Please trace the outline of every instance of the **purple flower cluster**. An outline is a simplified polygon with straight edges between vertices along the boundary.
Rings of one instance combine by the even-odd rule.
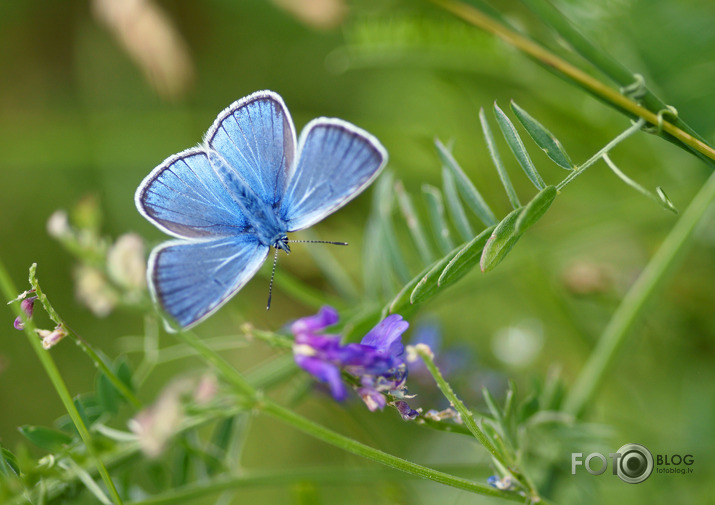
[[[403,358],[404,350],[401,337],[409,325],[400,315],[394,314],[387,317],[377,325],[362,339],[361,343],[340,344],[340,335],[322,334],[322,330],[336,323],[339,318],[337,311],[332,307],[324,306],[317,314],[296,320],[291,326],[291,330],[295,337],[293,349],[296,363],[321,382],[327,383],[334,398],[339,401],[344,400],[347,396],[347,387],[341,376],[344,371],[355,379],[353,387],[371,411],[384,408],[388,401],[386,394],[392,397],[391,405],[395,406],[405,420],[413,419],[419,414],[402,400],[406,392],[407,364]]]

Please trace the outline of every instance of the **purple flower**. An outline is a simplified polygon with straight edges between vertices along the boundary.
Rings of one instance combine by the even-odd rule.
[[[340,336],[316,333],[339,321],[337,311],[331,307],[322,307],[318,314],[297,320],[290,326],[295,338],[293,349],[296,363],[321,382],[327,383],[334,398],[339,401],[346,398],[347,390],[342,374],[346,373],[354,378],[353,387],[371,411],[384,408],[388,401],[388,396],[404,399],[406,390],[407,365],[403,358],[404,350],[401,337],[410,325],[400,315],[392,314],[379,323],[362,339],[361,343],[340,344]],[[390,404],[396,407],[404,419],[414,419],[419,412],[413,410],[403,401],[394,401]]]
[[[31,319],[33,314],[35,300],[37,299],[37,295],[29,298],[23,299],[21,303],[21,308],[25,315],[27,319]],[[21,317],[19,315],[14,321],[14,325],[15,329],[20,330],[24,330],[24,323]]]

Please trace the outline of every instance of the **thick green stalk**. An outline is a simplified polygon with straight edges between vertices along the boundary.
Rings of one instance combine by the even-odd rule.
[[[50,353],[43,348],[42,344],[35,331],[35,327],[32,321],[28,320],[25,324],[24,332],[28,340],[59,396],[85,446],[90,457],[94,463],[111,496],[113,502],[118,505],[122,505],[122,501],[102,461],[96,452],[91,436],[74,403],[68,389]],[[6,299],[12,299],[16,297],[18,292],[7,272],[5,267],[0,259],[0,287]],[[13,303],[12,307],[17,316],[22,316],[22,311],[19,303]]]
[[[471,6],[456,0],[431,0],[432,2],[467,22],[493,34],[531,57],[548,68],[573,81],[594,95],[617,108],[633,116],[641,118],[672,136],[692,150],[715,162],[715,150],[704,142],[667,120],[612,88],[608,86],[524,36],[510,29]]]
[[[597,392],[628,338],[634,325],[638,320],[648,303],[659,290],[678,264],[691,240],[696,227],[715,198],[715,174],[712,174],[684,212],[663,243],[624,298],[605,329],[597,345],[570,391],[565,401],[564,410],[576,416],[581,416]]]
[[[597,47],[572,25],[568,19],[547,0],[522,0],[530,9],[534,11],[541,20],[545,22],[578,53],[621,87],[625,87],[633,83],[635,78],[633,72],[602,50]],[[667,104],[646,87],[643,85],[643,94],[639,99],[645,107],[656,113],[667,108]],[[673,117],[671,123],[704,142],[705,140],[694,131],[691,127],[678,117]]]

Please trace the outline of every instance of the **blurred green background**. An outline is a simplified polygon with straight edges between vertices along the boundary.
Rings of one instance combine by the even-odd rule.
[[[137,185],[150,170],[168,156],[198,143],[218,112],[235,100],[261,88],[281,93],[298,128],[320,115],[342,117],[374,133],[390,151],[390,167],[417,199],[423,182],[440,185],[440,167],[432,141],[454,139],[454,154],[500,217],[508,213],[508,202],[488,158],[477,117],[478,108],[515,100],[559,137],[575,161],[580,163],[629,125],[623,117],[494,39],[418,2],[365,1],[339,2],[224,0],[159,2],[137,23],[119,2],[13,0],[0,3],[0,253],[19,290],[25,289],[28,265],[37,261],[40,281],[59,313],[82,336],[111,357],[123,352],[121,336],[142,334],[142,314],[118,310],[105,318],[96,318],[76,300],[72,279],[73,258],[46,232],[47,219],[56,209],[70,209],[88,195],[96,197],[103,216],[102,233],[113,237],[135,230],[153,246],[165,237],[138,215],[132,198]],[[475,271],[425,307],[410,322],[439,321],[445,348],[467,348],[471,359],[457,375],[458,393],[478,408],[482,384],[502,395],[507,378],[515,380],[524,393],[558,367],[567,385],[574,379],[620,299],[677,219],[621,183],[604,165],[598,165],[568,188],[497,270],[486,275]],[[715,236],[711,211],[686,259],[647,312],[594,404],[588,421],[613,428],[593,449],[608,454],[629,441],[643,444],[658,454],[695,454],[693,476],[655,476],[633,487],[607,475],[567,477],[561,482],[565,495],[584,503],[614,499],[646,503],[704,503],[712,500],[715,394],[713,295]],[[580,28],[634,70],[708,140],[715,140],[715,5],[710,0],[571,2],[562,5]],[[362,405],[337,406],[319,397],[300,407],[304,413],[387,451],[427,464],[482,463],[479,478],[490,476],[483,450],[454,436],[435,435],[398,419],[393,411],[370,415]],[[0,443],[13,449],[20,440],[17,425],[48,425],[64,411],[23,335],[12,328],[12,313],[6,309],[0,344]],[[683,210],[711,170],[691,156],[660,139],[640,134],[615,150],[612,157],[624,171],[647,187],[662,186],[679,209]],[[309,463],[366,464],[271,422],[256,423],[243,459],[249,467],[289,468]],[[196,333],[205,336],[233,333],[244,320],[272,330],[311,311],[276,287],[271,312],[263,310],[268,280],[259,276]],[[320,489],[321,497],[347,503],[477,503],[482,499],[425,482],[390,486]],[[331,251],[360,282],[362,238],[371,191],[314,228],[321,239],[350,241],[350,248]],[[93,388],[95,369],[76,347],[62,344],[51,351],[73,395]],[[279,259],[279,267],[323,290],[327,285],[307,252],[297,245],[291,257]],[[199,362],[161,368],[142,395],[148,402],[175,373]],[[290,489],[239,491],[240,498],[288,503]],[[261,344],[229,355],[241,369],[250,368],[267,350]],[[530,144],[530,151],[548,182],[556,183],[565,175]],[[536,25],[518,2],[498,2],[517,24]],[[524,202],[534,191],[509,158],[506,163]],[[414,405],[432,408],[433,388],[425,382]],[[535,348],[521,360],[512,359],[521,337]],[[551,455],[568,471],[571,453]],[[416,262],[409,267],[414,275],[423,267]],[[405,225],[396,220],[399,235],[405,235]]]

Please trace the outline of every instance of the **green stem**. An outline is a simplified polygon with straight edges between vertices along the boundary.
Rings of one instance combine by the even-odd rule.
[[[29,342],[58,394],[88,452],[108,490],[115,504],[121,505],[122,501],[102,461],[96,452],[91,436],[80,415],[64,382],[60,373],[49,352],[44,349],[35,331],[35,326],[31,320],[27,320],[24,330]],[[17,295],[17,290],[8,274],[4,265],[0,259],[0,286],[6,298],[11,299]],[[22,311],[19,304],[12,304],[13,309],[17,316],[22,316]]]
[[[691,202],[656,253],[626,295],[605,329],[598,343],[565,400],[564,410],[575,416],[581,416],[593,398],[606,376],[647,304],[659,290],[678,264],[683,255],[697,225],[704,215],[710,204],[715,198],[715,174],[712,174]]]
[[[30,268],[29,275],[29,282],[34,290],[36,295],[51,319],[56,325],[61,326],[80,348],[88,355],[95,366],[103,373],[126,400],[130,402],[135,409],[140,409],[142,404],[127,385],[122,381],[116,375],[90,345],[83,340],[75,331],[70,328],[51,305],[48,298],[42,290],[36,277],[37,264],[33,263]]]
[[[215,367],[225,380],[231,384],[238,394],[249,400],[252,408],[259,410],[313,437],[351,453],[377,462],[403,472],[453,487],[479,494],[500,497],[514,501],[523,501],[523,497],[515,493],[504,492],[487,485],[480,484],[422,466],[373,448],[326,428],[283,407],[262,396],[260,391],[255,390],[245,378],[223,358],[207,346],[191,332],[183,332],[178,335],[188,344],[195,348],[204,359]]]
[[[493,34],[536,60],[548,68],[553,70],[573,81],[594,95],[617,108],[642,119],[671,135],[692,150],[700,153],[711,160],[715,160],[715,150],[704,142],[670,122],[658,117],[658,113],[651,111],[598,80],[522,35],[510,29],[471,6],[456,0],[430,0],[435,4],[448,11],[467,22]]]
[[[645,122],[642,118],[612,140],[585,162],[572,172],[557,185],[556,190],[560,191],[588,168],[599,160],[621,142],[632,135],[639,131],[645,123]]]
[[[264,400],[257,405],[259,409],[277,419],[311,436],[351,453],[418,477],[426,479],[459,489],[483,495],[499,497],[513,501],[523,502],[524,498],[518,494],[501,491],[488,485],[480,484],[417,464],[389,454],[366,445],[328,429],[281,406],[272,402]]]
[[[242,471],[240,475],[223,476],[214,478],[168,491],[156,496],[132,502],[127,505],[155,505],[174,504],[205,497],[234,489],[261,486],[275,487],[280,486],[289,486],[306,482],[334,485],[339,484],[365,484],[369,485],[394,479],[397,473],[380,468],[345,469],[332,467],[308,468],[289,470],[264,470]]]
[[[450,403],[459,413],[463,423],[472,434],[488,451],[499,464],[511,474],[513,478],[529,491],[531,497],[538,498],[538,493],[536,490],[520,472],[516,471],[513,461],[507,461],[503,456],[496,448],[475,420],[472,413],[456,395],[449,384],[444,378],[434,362],[431,350],[427,346],[419,345],[414,348],[422,359],[426,367],[434,379],[443,395],[448,399]]]
[[[572,25],[568,19],[547,0],[522,0],[527,6],[535,12],[540,19],[550,25],[573,49],[621,87],[625,87],[631,84],[635,78],[634,73],[604,51],[598,48]],[[667,104],[645,86],[643,86],[643,93],[639,100],[649,110],[657,113],[668,108]],[[677,116],[670,119],[674,125],[704,142],[706,141],[687,124]]]

